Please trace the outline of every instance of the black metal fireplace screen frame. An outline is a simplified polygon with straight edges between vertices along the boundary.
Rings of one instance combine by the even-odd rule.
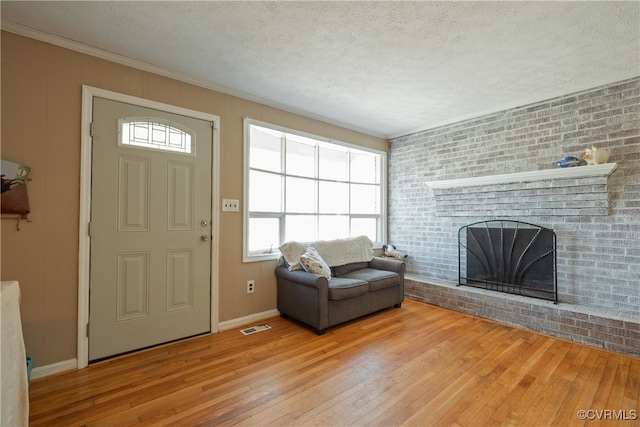
[[[458,284],[513,294],[539,298],[557,303],[557,266],[556,233],[551,229],[524,222],[511,220],[490,220],[477,222],[460,228],[458,232],[459,278]]]

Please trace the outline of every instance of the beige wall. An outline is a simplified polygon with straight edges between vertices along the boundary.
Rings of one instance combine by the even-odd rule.
[[[22,223],[20,231],[16,231],[14,221],[2,220],[1,278],[19,280],[22,291],[21,311],[27,353],[33,357],[36,367],[76,358],[78,268],[81,101],[81,86],[86,85],[209,113],[220,117],[220,198],[242,199],[242,120],[245,116],[347,142],[387,151],[387,141],[266,106],[124,66],[2,31],[1,120],[2,158],[33,167],[28,189],[31,208],[30,223]],[[242,263],[242,214],[220,212],[219,322],[274,309],[276,305],[274,262]],[[246,282],[250,278],[256,280],[256,293],[246,295]]]

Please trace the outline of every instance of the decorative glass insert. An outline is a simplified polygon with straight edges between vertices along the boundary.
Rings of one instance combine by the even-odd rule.
[[[119,120],[120,145],[125,145],[158,150],[169,151],[186,154],[194,154],[193,143],[194,139],[193,131],[172,122],[158,118],[140,117],[134,117],[132,118],[124,118]]]

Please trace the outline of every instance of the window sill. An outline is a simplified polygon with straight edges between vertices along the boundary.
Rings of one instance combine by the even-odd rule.
[[[273,261],[277,260],[280,256],[280,252],[275,252],[275,251],[272,253],[264,254],[248,255],[244,255],[243,258],[243,263],[259,262],[268,261]]]

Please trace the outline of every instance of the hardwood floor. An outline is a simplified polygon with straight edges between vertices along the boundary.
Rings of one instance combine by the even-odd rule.
[[[85,425],[108,426],[154,425],[166,426],[233,425],[411,426],[640,426],[640,360],[495,323],[413,301],[406,301],[400,309],[390,309],[329,330],[322,337],[292,321],[276,317],[266,321],[273,329],[244,337],[237,329],[174,343],[92,365],[85,369],[31,381],[30,391],[30,426],[64,426]],[[585,411],[586,419],[581,419],[579,411]]]

